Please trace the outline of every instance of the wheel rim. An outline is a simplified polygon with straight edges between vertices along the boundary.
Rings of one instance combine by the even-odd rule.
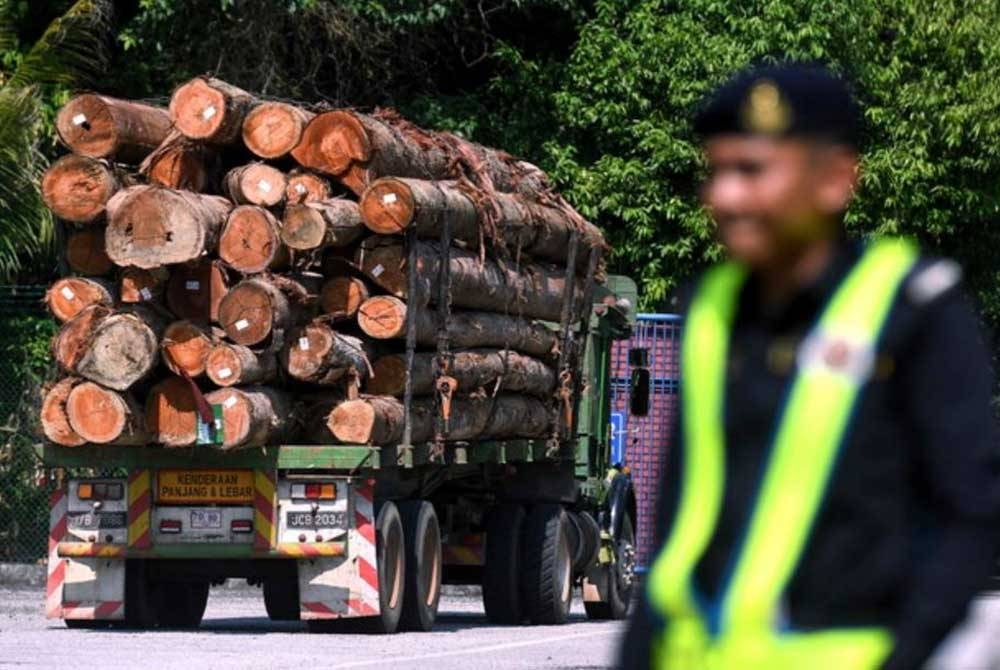
[[[634,544],[634,532],[630,523],[622,529],[621,537],[616,543],[615,549],[616,553],[615,574],[619,587],[623,591],[630,590],[634,582],[635,570],[635,560],[636,554]]]
[[[571,574],[572,570],[571,567],[572,559],[568,544],[568,538],[564,533],[562,545],[562,558],[559,562],[561,590],[560,594],[561,602],[567,602],[570,598],[572,585]]]
[[[387,538],[386,547],[386,566],[391,566],[392,572],[388,580],[391,584],[391,590],[389,594],[388,605],[388,609],[394,609],[398,606],[402,589],[402,547],[401,532],[399,528],[393,527]]]
[[[430,569],[421,574],[421,587],[425,595],[425,604],[429,606],[433,605],[440,581],[440,568],[441,560],[440,541],[431,524],[427,524],[427,529],[422,540],[422,564],[430,565]]]

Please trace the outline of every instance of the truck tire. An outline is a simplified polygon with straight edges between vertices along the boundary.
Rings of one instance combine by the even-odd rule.
[[[491,623],[505,625],[518,625],[523,620],[520,593],[521,559],[521,536],[525,514],[524,508],[516,504],[506,504],[492,508],[486,520],[486,538],[482,590],[484,606],[487,618]]]
[[[433,505],[427,501],[413,500],[400,503],[399,508],[403,527],[407,568],[405,573],[403,605],[400,623],[401,631],[430,631],[433,626],[438,609],[441,587],[442,559],[441,535],[437,517]]]
[[[572,555],[566,511],[559,504],[542,504],[532,508],[526,519],[522,535],[522,569],[521,594],[525,613],[532,624],[539,625],[563,624],[568,616],[572,595]]]
[[[299,587],[297,579],[280,578],[264,579],[263,588],[263,594],[265,606],[269,619],[273,621],[300,621]]]
[[[125,626],[130,628],[143,629],[153,628],[157,624],[154,600],[155,594],[147,574],[145,559],[126,559],[125,596]]]
[[[605,566],[609,572],[607,576],[608,586],[607,600],[602,602],[584,602],[584,608],[589,619],[598,620],[625,620],[634,590],[634,555],[635,539],[634,526],[630,515],[626,514],[622,519],[621,530],[614,544],[614,563]]]
[[[376,520],[376,539],[377,573],[379,581],[379,593],[380,615],[357,620],[360,629],[364,632],[380,634],[392,634],[397,632],[405,598],[404,579],[406,571],[405,541],[400,513],[395,503],[386,500],[379,507]]]
[[[156,610],[156,616],[159,626],[163,628],[188,629],[197,628],[200,624],[206,609],[210,586],[208,582],[164,581],[155,582],[156,595],[154,599]]]

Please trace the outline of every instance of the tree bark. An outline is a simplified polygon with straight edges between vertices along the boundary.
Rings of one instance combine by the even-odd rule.
[[[299,275],[259,277],[244,280],[226,294],[219,306],[219,322],[234,343],[250,346],[262,343],[274,333],[281,333],[293,324],[310,319],[314,313],[321,280],[317,275],[303,273]]]
[[[262,386],[250,386],[241,388],[229,388],[219,389],[208,394],[205,398],[210,404],[221,404],[223,417],[223,442],[221,446],[223,450],[264,446],[281,442],[286,434],[291,423],[288,418],[292,408],[292,403],[286,394],[276,389]]]
[[[359,381],[368,376],[369,362],[369,354],[363,342],[359,338],[338,333],[325,322],[317,321],[309,324],[293,333],[286,343],[281,355],[282,364],[291,377],[298,380],[321,385],[330,385],[343,383],[353,373]]]
[[[364,281],[358,278],[349,276],[337,276],[327,280],[322,287],[319,300],[320,312],[329,315],[340,318],[350,318],[355,316],[363,302],[369,299],[369,290]]]
[[[75,153],[94,158],[107,158],[126,163],[138,163],[165,139],[171,128],[171,120],[166,110],[146,105],[93,94],[83,94],[75,97],[62,107],[57,116],[56,126],[60,139]]]
[[[503,267],[494,260],[488,258],[481,262],[477,254],[452,247],[450,254],[451,299],[454,306],[465,307],[557,322],[560,318],[566,286],[564,270],[526,262],[521,262],[518,272],[512,264]],[[419,242],[417,250],[417,296],[408,296],[406,260],[407,255],[403,245],[391,238],[379,236],[366,240],[359,255],[359,263],[365,274],[387,291],[413,305],[424,306],[435,300],[438,293],[440,245],[430,242]],[[576,321],[580,315],[582,291],[577,290],[572,306],[571,318]]]
[[[161,320],[151,311],[136,306],[127,312],[115,312],[103,305],[96,305],[85,309],[63,325],[54,342],[54,356],[61,366],[67,371],[116,390],[125,390],[149,373],[158,362],[159,336],[163,329]]]
[[[176,128],[183,134],[191,139],[200,140],[213,144],[230,144],[240,136],[245,116],[255,103],[253,96],[243,90],[217,79],[206,77],[197,77],[180,86],[174,93],[169,104],[170,115]]]
[[[106,275],[114,268],[114,264],[106,252],[105,229],[102,225],[98,227],[90,227],[70,233],[67,238],[65,254],[66,261],[71,270],[84,275],[99,276]]]
[[[323,178],[311,172],[299,169],[294,169],[287,176],[286,205],[295,205],[326,200],[331,197],[331,189],[329,183]]]
[[[283,102],[262,102],[254,107],[244,118],[242,129],[243,140],[248,149],[261,158],[272,159],[284,156],[297,146],[308,123],[315,115],[298,107]]]
[[[54,162],[43,175],[41,189],[44,202],[56,216],[67,221],[78,223],[88,223],[99,219],[104,215],[108,201],[122,186],[122,181],[109,164],[100,160],[71,154],[63,157]]]
[[[241,205],[231,211],[222,230],[219,241],[219,257],[233,269],[246,274],[255,274],[284,265],[288,259],[287,250],[281,242],[281,225],[271,213],[260,207],[249,205]]]
[[[302,428],[300,438],[305,442],[311,444],[329,444],[338,442],[332,434],[327,424],[331,413],[336,407],[345,400],[345,395],[330,387],[322,398],[313,400],[308,404],[303,414]]]
[[[168,280],[170,275],[167,269],[163,268],[144,269],[132,267],[122,269],[119,279],[118,290],[120,302],[128,304],[158,301],[165,292]]]
[[[503,439],[540,437],[546,434],[549,424],[549,413],[542,401],[530,396],[510,394],[502,394],[495,397],[460,397],[452,400],[448,440]],[[355,444],[391,445],[400,443],[403,436],[404,420],[403,403],[395,398],[384,396],[365,396],[359,399],[342,402],[330,414],[328,426],[332,434],[341,442]],[[413,444],[424,443],[433,439],[435,432],[435,412],[433,399],[421,398],[414,401],[411,414]]]
[[[170,323],[164,331],[161,342],[161,352],[165,365],[175,374],[182,375],[182,371],[192,378],[198,377],[204,374],[206,370],[206,359],[213,346],[213,341],[210,333],[205,329],[185,320]]]
[[[146,427],[151,439],[169,447],[183,447],[192,445],[196,442],[198,417],[195,399],[190,383],[180,377],[171,375],[154,385],[148,394],[145,407]]]
[[[114,288],[109,282],[99,279],[90,279],[82,277],[67,277],[55,281],[46,294],[45,301],[49,309],[58,321],[63,322],[70,320],[84,309],[93,305],[102,305],[110,308],[114,303]]]
[[[206,372],[211,381],[221,387],[259,383],[271,381],[277,376],[277,357],[273,351],[255,352],[242,345],[227,343],[219,343],[210,351],[206,360]]]
[[[149,442],[149,436],[145,428],[145,419],[144,412],[132,396],[104,388],[92,382],[84,382],[74,386],[66,401],[66,412],[69,423],[75,432],[88,442],[96,444],[140,445]]]
[[[233,168],[227,173],[223,181],[223,188],[228,197],[237,204],[252,205],[258,205],[264,207],[272,207],[281,203],[284,199],[287,183],[285,175],[280,171],[273,167],[263,163],[251,163]]]
[[[199,322],[217,322],[219,318],[219,306],[229,290],[229,279],[220,262],[207,260],[175,266],[171,269],[169,280],[166,287],[166,303],[171,312],[179,318]]]
[[[151,186],[137,186],[120,191],[108,203],[109,223],[106,242],[108,256],[119,266],[132,265],[146,269],[196,260],[215,250],[221,228],[232,206],[225,198]]]
[[[54,443],[63,446],[74,447],[84,445],[87,441],[75,431],[69,422],[66,407],[67,400],[72,389],[83,381],[77,378],[69,377],[59,381],[46,392],[43,399],[40,414],[40,421],[43,433],[47,439]]]
[[[148,176],[150,183],[168,188],[198,192],[202,192],[207,188],[209,180],[208,160],[210,155],[209,150],[205,145],[191,141],[175,131],[152,153],[144,160],[140,167],[140,172]]]
[[[453,354],[447,374],[458,382],[457,392],[466,395],[482,389],[491,395],[497,390],[547,397],[554,392],[556,384],[556,374],[554,370],[537,359],[509,350],[478,349],[458,351]],[[406,372],[406,356],[401,353],[378,358],[373,365],[373,374],[366,386],[367,392],[376,395],[402,396],[405,388]],[[414,357],[411,379],[412,393],[416,395],[428,395],[433,393],[436,365],[436,352],[417,352]]]
[[[365,232],[357,203],[343,199],[332,199],[324,201],[293,205],[286,208],[282,230],[282,239],[288,247],[297,250],[316,250],[328,247],[345,247],[358,240]]]

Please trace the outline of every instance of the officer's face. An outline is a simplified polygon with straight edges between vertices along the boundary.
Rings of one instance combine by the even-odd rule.
[[[710,139],[706,144],[708,177],[703,189],[703,200],[717,224],[718,236],[733,258],[754,267],[771,267],[793,258],[811,244],[834,237],[839,227],[839,214],[847,207],[856,181],[857,165],[855,154],[847,149],[799,139],[779,139],[756,136],[724,135]]]

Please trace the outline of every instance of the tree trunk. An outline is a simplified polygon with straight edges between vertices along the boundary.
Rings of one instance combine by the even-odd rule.
[[[149,373],[158,362],[159,336],[163,329],[162,321],[150,311],[136,306],[128,312],[115,312],[101,305],[96,305],[83,310],[75,317],[63,325],[54,342],[54,356],[61,366],[67,371],[116,390],[125,390]]]
[[[109,223],[106,244],[107,254],[117,265],[150,268],[196,260],[215,250],[221,228],[232,206],[225,198],[151,186],[136,186],[121,191],[108,202]]]
[[[144,269],[132,267],[122,269],[119,280],[119,297],[122,303],[130,304],[135,303],[145,303],[159,300],[165,292],[167,283],[170,275],[167,269],[163,268]]]
[[[284,199],[287,183],[285,175],[275,168],[263,163],[252,163],[236,167],[226,173],[223,183],[224,191],[232,201],[238,204],[257,205],[264,207],[272,207],[281,203]]]
[[[338,276],[330,279],[325,282],[321,290],[319,302],[321,313],[340,318],[351,318],[357,313],[362,303],[369,299],[369,291],[364,281],[356,277],[344,276]]]
[[[110,308],[114,303],[114,288],[109,282],[98,279],[91,279],[80,277],[67,277],[55,281],[46,294],[45,301],[49,309],[58,321],[63,322],[70,320],[84,309],[93,305],[102,305]]]
[[[57,116],[56,126],[60,139],[75,153],[94,158],[107,158],[126,163],[138,163],[165,139],[171,128],[171,120],[166,110],[138,103],[125,101],[93,94],[83,94],[75,97],[62,107]]]
[[[145,408],[146,426],[152,440],[169,447],[183,447],[192,445],[196,442],[198,418],[196,402],[190,383],[180,377],[170,375],[153,386],[147,397]]]
[[[325,322],[316,321],[295,332],[287,341],[281,355],[282,364],[291,377],[303,381],[323,385],[339,384],[348,379],[352,371],[359,381],[368,376],[369,362],[369,354],[364,344],[359,338],[338,333]]]
[[[512,263],[504,267],[488,257],[482,263],[476,253],[452,247],[450,256],[451,299],[454,306],[465,307],[557,322],[560,318],[566,286],[564,269],[522,262],[518,273]],[[366,274],[375,282],[394,295],[422,307],[437,299],[441,247],[436,243],[419,242],[417,252],[417,296],[407,296],[406,250],[403,245],[393,239],[379,236],[367,239],[359,256],[359,263]],[[576,320],[580,314],[582,291],[577,290],[571,313],[572,320]]]
[[[359,239],[365,231],[357,203],[343,199],[332,199],[324,201],[290,206],[286,208],[282,230],[282,239],[288,247],[297,250],[316,250],[328,247],[345,247]]]
[[[47,439],[54,443],[63,446],[74,447],[84,445],[87,441],[75,431],[69,422],[66,406],[69,395],[74,387],[83,381],[77,378],[69,377],[59,381],[46,392],[43,399],[40,414],[40,421],[43,433]]]
[[[176,128],[183,134],[191,139],[200,140],[213,144],[228,144],[233,142],[240,136],[244,118],[255,102],[252,95],[243,90],[217,79],[206,77],[197,77],[180,86],[174,93],[169,104],[170,115]]]
[[[221,448],[225,450],[231,449],[257,447],[280,443],[286,434],[291,423],[289,417],[292,407],[291,402],[287,395],[277,389],[261,386],[250,386],[241,388],[229,388],[219,389],[208,394],[205,399],[213,405],[218,404],[222,405],[223,423],[223,441]]]
[[[243,142],[249,150],[261,158],[270,159],[282,157],[292,151],[302,138],[303,131],[315,114],[283,102],[262,102],[254,107],[244,118],[242,129]]]
[[[191,141],[175,131],[152,153],[144,160],[140,167],[140,172],[148,176],[150,183],[168,188],[198,192],[202,192],[207,188],[209,180],[209,171],[208,167],[209,151],[204,145]]]
[[[206,359],[213,346],[211,333],[189,321],[181,320],[169,324],[164,331],[161,342],[161,352],[165,364],[175,374],[182,375],[182,371],[192,378],[200,377],[206,370]]]
[[[516,317],[484,312],[453,311],[447,329],[450,346],[456,348],[488,347],[513,349],[532,356],[549,360],[558,349],[559,337],[557,332],[542,324]],[[363,332],[374,339],[389,339],[406,337],[407,305],[400,299],[390,296],[375,296],[365,301],[358,310],[358,322]],[[436,345],[439,330],[437,313],[424,308],[418,308],[416,319],[416,342],[419,347],[432,347]]]
[[[229,279],[220,262],[206,260],[172,267],[166,289],[167,306],[173,314],[179,318],[199,322],[217,322],[219,318],[219,306],[229,290]]]
[[[495,397],[459,397],[452,400],[448,440],[502,439],[542,437],[549,427],[549,413],[542,401],[530,396],[502,394]],[[331,413],[328,422],[329,429],[337,439],[344,443],[386,445],[398,444],[402,441],[404,425],[403,403],[395,398],[384,396],[365,396],[359,399],[341,403]],[[435,437],[435,411],[433,399],[421,398],[414,401],[411,414],[412,424],[412,444],[426,443]]]
[[[66,412],[70,425],[76,433],[88,442],[96,444],[140,445],[149,442],[149,436],[145,428],[145,417],[142,409],[130,394],[123,394],[102,387],[92,382],[83,382],[73,387],[66,402]]]
[[[219,343],[210,351],[206,360],[206,372],[211,381],[221,387],[251,384],[272,381],[277,375],[277,357],[273,351],[255,352],[242,345],[227,343]]]
[[[256,274],[272,268],[280,267],[288,261],[288,254],[280,239],[281,227],[276,218],[268,211],[260,207],[249,205],[241,205],[231,211],[223,228],[219,241],[219,257],[233,269],[246,274]]]
[[[299,169],[294,169],[287,176],[286,205],[293,205],[326,200],[331,197],[331,189],[329,183],[323,178],[313,173]]]
[[[272,276],[247,279],[241,282],[224,297],[219,308],[219,321],[232,341],[245,346],[250,346],[264,342],[273,333],[282,332],[294,323],[307,320],[312,317],[319,288],[319,283],[314,275],[297,275],[293,277]]]
[[[72,271],[83,275],[100,276],[108,274],[114,266],[106,251],[105,228],[101,227],[90,227],[70,233],[67,238],[65,253],[65,257],[67,264]]]
[[[457,392],[466,395],[482,389],[491,395],[498,389],[507,392],[522,393],[545,397],[551,396],[556,387],[556,374],[554,370],[537,359],[509,350],[488,350],[480,349],[454,352],[447,374],[458,382]],[[405,388],[406,372],[406,356],[401,353],[378,358],[373,365],[373,374],[366,387],[367,392],[377,395],[402,396]],[[412,393],[416,395],[428,395],[433,393],[436,364],[436,352],[418,352],[414,357],[411,379]]]
[[[56,216],[67,221],[79,223],[87,223],[97,220],[104,215],[108,201],[122,187],[122,181],[109,164],[100,160],[71,154],[63,157],[54,162],[43,175],[41,189],[44,202]]]

